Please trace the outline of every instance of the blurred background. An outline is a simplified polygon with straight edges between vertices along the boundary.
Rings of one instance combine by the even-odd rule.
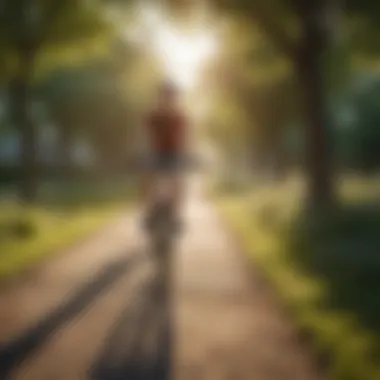
[[[184,105],[192,121],[192,152],[206,163],[205,169],[211,197],[246,246],[248,256],[257,262],[287,306],[291,308],[296,325],[313,333],[313,345],[318,353],[328,353],[339,379],[380,379],[380,59],[380,3],[374,0],[136,0],[0,0],[0,277],[4,281],[79,238],[107,224],[116,215],[135,203],[139,174],[134,164],[144,150],[143,130],[146,113],[154,102],[160,80],[169,77],[182,88]]]

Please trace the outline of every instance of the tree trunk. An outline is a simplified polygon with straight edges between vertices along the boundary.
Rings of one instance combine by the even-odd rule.
[[[314,9],[307,8],[303,18],[303,39],[296,62],[296,67],[299,80],[301,100],[303,102],[304,118],[306,126],[306,169],[308,177],[308,188],[311,205],[318,207],[331,205],[334,199],[330,138],[327,111],[327,89],[325,85],[324,66],[324,53],[326,49],[327,40],[323,30],[318,22],[318,11],[322,11],[314,7]],[[309,4],[309,3],[305,4],[306,9]]]
[[[21,51],[18,58],[19,60],[16,74],[10,84],[10,93],[11,105],[13,113],[13,119],[19,132],[20,138],[20,162],[21,168],[20,199],[26,203],[31,203],[36,199],[37,193],[38,178],[37,173],[37,132],[32,117],[31,91],[30,86],[34,63],[34,51]]]

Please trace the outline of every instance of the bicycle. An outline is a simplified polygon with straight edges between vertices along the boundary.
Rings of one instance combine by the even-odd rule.
[[[148,234],[150,235],[150,239],[153,255],[159,259],[167,260],[172,251],[174,242],[179,232],[177,228],[176,222],[178,219],[174,205],[171,189],[162,189],[162,182],[168,178],[161,178],[158,184],[159,185],[156,194],[156,198],[150,215],[151,223],[148,230]]]
[[[165,260],[170,256],[173,249],[174,242],[183,228],[176,223],[179,221],[176,208],[174,204],[173,193],[170,188],[170,183],[171,175],[177,175],[169,173],[165,174],[163,173],[156,186],[154,206],[151,210],[151,215],[149,218],[151,222],[147,231],[151,243],[151,247],[153,254],[156,258]],[[181,164],[183,171],[189,172],[193,172],[202,167],[200,162],[193,157],[186,157]],[[169,182],[169,186],[164,186],[168,184]]]

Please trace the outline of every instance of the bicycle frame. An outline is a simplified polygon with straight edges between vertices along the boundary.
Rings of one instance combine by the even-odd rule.
[[[157,217],[150,234],[151,238],[153,253],[159,257],[165,256],[170,254],[175,236],[174,223],[175,211],[172,192],[166,188],[161,184],[166,184],[168,178],[162,178],[158,185],[157,191],[156,208]],[[170,184],[170,177],[169,182]]]

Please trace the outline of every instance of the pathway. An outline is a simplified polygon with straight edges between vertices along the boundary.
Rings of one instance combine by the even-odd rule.
[[[161,285],[162,275],[151,256],[137,225],[135,216],[125,216],[94,238],[68,251],[58,255],[55,259],[20,279],[15,280],[0,292],[0,378],[14,380],[114,380],[118,379],[231,380],[318,380],[311,356],[296,339],[296,333],[284,316],[267,288],[245,268],[241,256],[218,219],[212,207],[203,197],[201,189],[194,187],[185,208],[187,228],[173,262],[174,278],[171,295],[173,308],[168,305],[169,296]],[[170,367],[173,375],[169,376]]]

